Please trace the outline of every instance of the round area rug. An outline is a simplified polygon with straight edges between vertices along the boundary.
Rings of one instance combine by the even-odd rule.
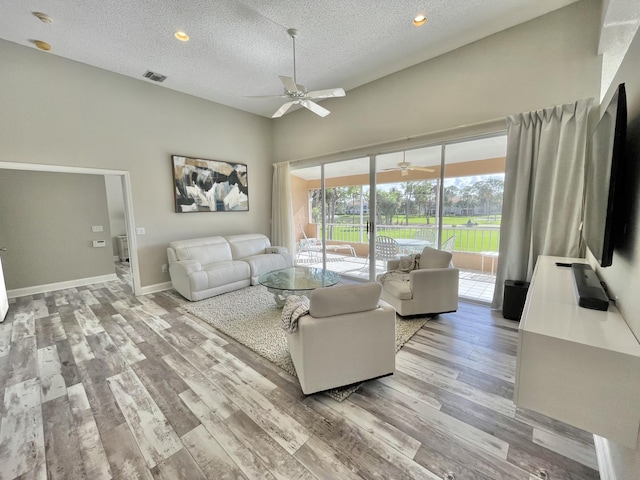
[[[278,366],[292,375],[297,375],[289,353],[285,332],[281,327],[281,319],[282,309],[276,306],[273,295],[263,286],[252,286],[196,302],[184,304],[181,308],[199,318]],[[427,317],[406,319],[396,316],[396,352],[428,321]],[[329,390],[324,393],[339,401],[345,400],[360,384]]]

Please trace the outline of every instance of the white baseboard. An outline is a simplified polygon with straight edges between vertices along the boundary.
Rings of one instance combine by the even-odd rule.
[[[172,283],[170,281],[146,286],[140,288],[140,295],[145,295],[155,293],[162,291],[167,290],[173,287]]]
[[[617,480],[610,451],[610,447],[607,439],[594,434],[594,440],[600,476],[601,480]]]
[[[117,275],[114,273],[105,275],[85,278],[61,282],[14,289],[7,291],[8,298],[13,298],[22,296],[42,293],[64,289],[77,287],[100,283],[108,282],[117,280]]]

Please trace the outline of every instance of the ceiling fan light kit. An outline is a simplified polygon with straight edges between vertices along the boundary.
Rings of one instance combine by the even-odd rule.
[[[279,76],[281,82],[284,88],[284,93],[280,95],[254,96],[249,98],[284,98],[289,100],[280,107],[271,117],[276,118],[283,116],[293,105],[299,105],[322,117],[328,116],[331,112],[312,100],[339,97],[343,97],[346,95],[344,89],[340,88],[335,88],[313,91],[308,92],[304,86],[297,83],[296,69],[295,40],[298,34],[298,29],[291,28],[286,31],[292,39],[293,45],[293,77]]]
[[[406,161],[406,152],[403,152],[403,160],[398,163],[396,167],[381,169],[384,171],[400,171],[400,176],[408,176],[410,171],[419,171],[428,172],[432,173],[436,171],[434,168],[421,166],[412,166],[411,162]]]

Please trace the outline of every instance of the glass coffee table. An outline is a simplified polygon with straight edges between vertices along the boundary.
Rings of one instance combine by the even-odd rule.
[[[266,287],[268,291],[272,293],[278,307],[283,307],[287,297],[292,294],[309,296],[310,292],[317,288],[332,286],[340,282],[341,276],[337,273],[318,268],[296,267],[282,269],[273,271],[263,274],[258,277],[258,282],[262,285]]]

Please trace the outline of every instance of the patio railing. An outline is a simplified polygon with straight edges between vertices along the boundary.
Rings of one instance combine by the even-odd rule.
[[[453,251],[469,253],[490,252],[498,252],[500,231],[498,226],[488,226],[444,225],[441,234],[441,243],[444,244],[450,237],[455,236]],[[428,241],[436,245],[436,234],[437,230],[435,226],[407,225],[377,225],[377,234],[399,239],[416,239]],[[327,241],[365,244],[369,241],[365,225],[361,224],[327,224]],[[322,230],[321,225],[316,225],[318,238],[322,238]]]

